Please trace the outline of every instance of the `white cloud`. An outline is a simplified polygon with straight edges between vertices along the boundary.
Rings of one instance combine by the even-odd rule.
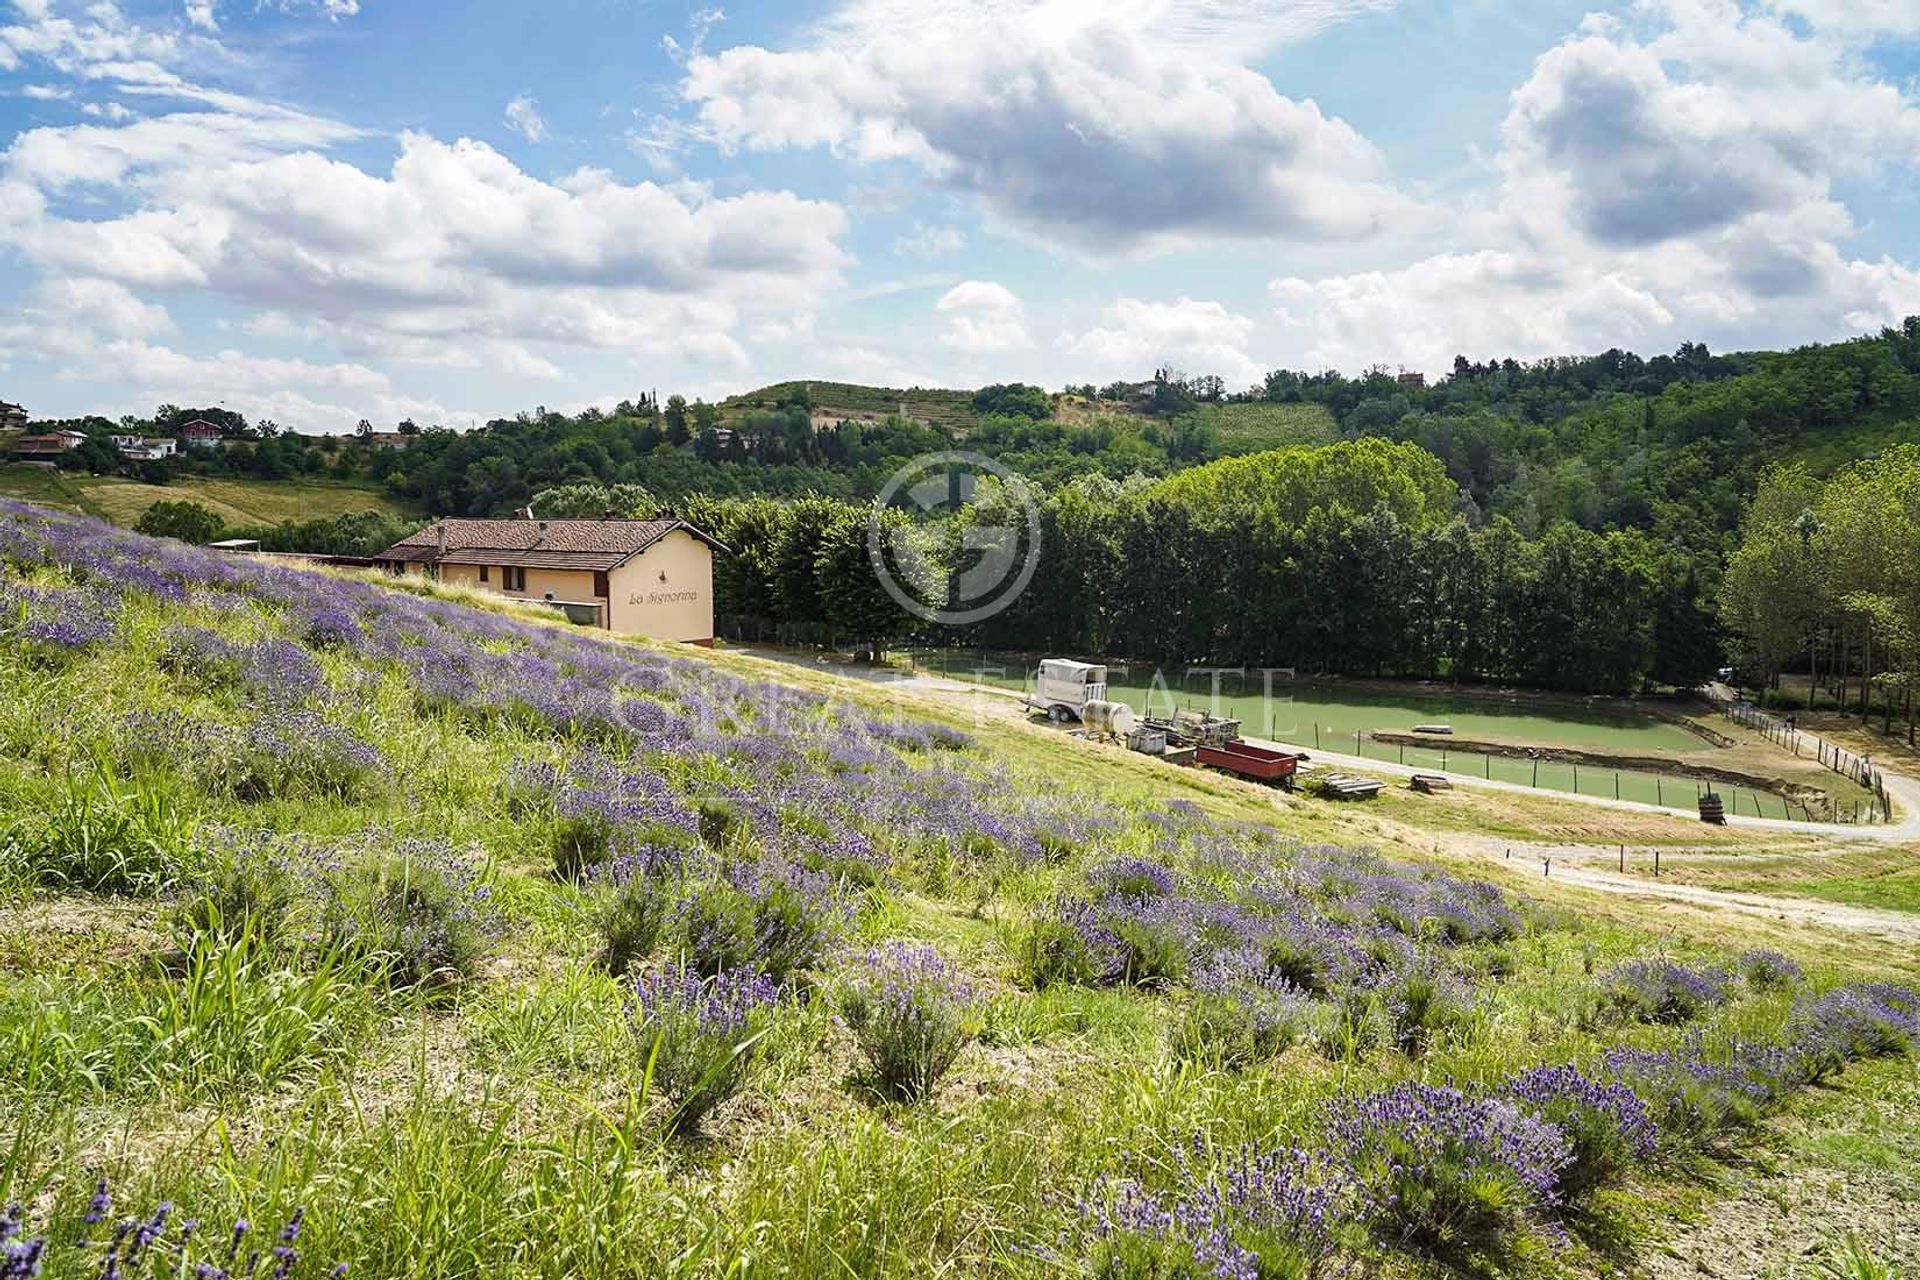
[[[1026,347],[1031,343],[1025,325],[1025,307],[1017,296],[1000,283],[974,280],[954,285],[935,303],[935,312],[946,318],[947,326],[939,339],[943,344],[964,350],[979,352],[1004,351]]]
[[[539,143],[548,136],[548,127],[538,108],[536,101],[529,95],[522,93],[509,100],[504,113],[506,123],[510,129],[531,143]]]
[[[1907,0],[1774,0],[1774,8],[1779,11],[1799,15],[1819,29],[1864,34],[1920,34],[1920,7]]]
[[[929,225],[916,222],[911,232],[898,236],[894,243],[894,253],[930,259],[955,253],[964,248],[967,242],[966,233],[957,227],[942,225]]]
[[[108,5],[96,4],[82,20],[48,17],[0,29],[0,49],[78,82],[101,81],[153,103],[153,113],[118,126],[98,121],[21,132],[0,154],[0,245],[39,273],[44,288],[0,316],[9,338],[43,317],[28,310],[66,307],[57,356],[63,376],[102,377],[121,359],[151,387],[192,372],[248,371],[303,380],[314,409],[343,405],[361,370],[384,380],[375,365],[421,363],[555,380],[566,375],[558,360],[573,349],[672,357],[739,370],[748,363],[739,332],[805,333],[821,294],[839,283],[847,218],[837,205],[767,190],[720,197],[699,183],[624,183],[603,170],[583,169],[551,181],[533,177],[484,143],[404,134],[385,173],[343,161],[334,149],[365,135],[345,123],[186,80],[175,67],[226,65],[219,45],[182,27],[159,35],[135,26]],[[171,322],[149,295],[155,290],[213,295],[261,317],[240,331],[326,345],[349,359],[298,366],[247,363],[242,352],[213,363],[151,343]],[[340,18],[351,5],[296,6]],[[528,99],[523,133],[538,117]]]
[[[208,31],[218,30],[214,0],[188,0],[184,8],[189,25]]]
[[[1247,354],[1254,322],[1215,301],[1194,300],[1183,296],[1171,303],[1146,301],[1123,296],[1102,312],[1103,324],[1077,334],[1061,333],[1055,344],[1058,349],[1093,362],[1104,373],[1143,377],[1155,367],[1169,366],[1188,373],[1220,375],[1233,388],[1258,383],[1265,370]]]
[[[1140,0],[1120,5],[1070,5],[1051,0],[1002,0],[982,5],[946,0],[863,0],[840,12],[807,48],[778,52],[750,45],[690,60],[681,92],[722,147],[764,150],[826,146],[857,162],[909,161],[943,184],[979,195],[993,213],[1038,234],[1097,249],[1160,245],[1199,235],[1277,235],[1310,238],[1362,236],[1409,214],[1410,204],[1387,184],[1379,153],[1354,130],[1312,104],[1283,97],[1267,79],[1236,60],[1375,3],[1251,4],[1231,14],[1201,0]]]
[[[1458,354],[1538,357],[1638,343],[1659,345],[1712,332],[1752,346],[1841,335],[1920,311],[1920,275],[1897,261],[1850,261],[1840,247],[1855,227],[1833,184],[1920,160],[1920,104],[1874,75],[1843,38],[1795,29],[1766,12],[1744,12],[1731,0],[1657,0],[1643,9],[1653,25],[1645,36],[1610,18],[1589,18],[1578,33],[1539,58],[1528,81],[1514,92],[1495,164],[1502,180],[1493,215],[1455,229],[1485,248],[1443,252],[1403,267],[1313,280],[1286,276],[1270,286],[1275,307],[1307,362],[1351,368],[1380,360],[1439,372]]]
[[[724,12],[717,8],[701,8],[689,16],[689,40],[684,46],[670,34],[661,36],[661,47],[671,61],[683,65],[690,59],[701,55],[707,38],[715,27],[725,20]]]

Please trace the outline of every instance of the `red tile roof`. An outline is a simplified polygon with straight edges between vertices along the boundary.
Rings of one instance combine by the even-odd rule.
[[[425,527],[381,553],[376,559],[409,562],[610,570],[641,553],[675,530],[681,530],[724,553],[728,549],[698,529],[678,519],[634,520],[555,519],[549,520],[449,518]]]

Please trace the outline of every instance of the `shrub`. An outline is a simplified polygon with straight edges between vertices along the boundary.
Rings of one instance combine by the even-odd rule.
[[[1571,1155],[1559,1174],[1558,1189],[1565,1203],[1578,1206],[1598,1188],[1616,1180],[1633,1167],[1654,1157],[1659,1130],[1646,1104],[1625,1084],[1591,1079],[1572,1065],[1537,1067],[1510,1077],[1498,1091],[1538,1118],[1558,1128],[1568,1139]]]
[[[740,969],[704,977],[688,968],[674,964],[644,975],[636,984],[634,1025],[643,1062],[649,1068],[651,1084],[676,1104],[668,1126],[681,1135],[696,1132],[707,1115],[742,1089],[755,1063],[757,1046],[767,1027],[778,988],[764,976]]]
[[[1056,904],[1051,918],[1043,917],[1033,922],[1022,947],[1022,967],[1029,982],[1037,991],[1060,985],[1091,985],[1115,980],[1122,970],[1123,954],[1119,938],[1102,923],[1091,905],[1077,900],[1064,900]]]
[[[137,532],[154,537],[167,537],[193,544],[206,544],[218,539],[225,527],[222,518],[210,509],[192,500],[162,500],[152,504],[139,518],[134,527]]]
[[[231,785],[236,796],[243,800],[300,795],[349,799],[369,791],[384,764],[380,751],[309,709],[279,705],[267,709],[244,729],[232,768]]]
[[[1307,994],[1236,953],[1219,953],[1193,974],[1191,995],[1178,1009],[1169,1028],[1172,1048],[1178,1056],[1236,1069],[1276,1056],[1307,1035],[1311,1010]]]
[[[1558,1204],[1558,1178],[1573,1154],[1569,1139],[1558,1128],[1503,1098],[1474,1098],[1454,1088],[1406,1082],[1352,1102],[1331,1126],[1332,1142],[1351,1167],[1359,1195],[1358,1215],[1385,1245],[1409,1247],[1455,1266],[1505,1256],[1530,1215]]]
[[[1728,1130],[1752,1125],[1779,1090],[1779,1082],[1731,1064],[1711,1062],[1702,1056],[1697,1043],[1688,1043],[1675,1050],[1648,1050],[1622,1046],[1609,1051],[1601,1058],[1600,1078],[1625,1084],[1645,1103],[1657,1127],[1659,1153],[1670,1157],[1708,1148]],[[1770,1071],[1781,1064],[1767,1062]]]
[[[1433,1043],[1461,1029],[1471,1018],[1474,1002],[1472,989],[1449,972],[1432,956],[1411,952],[1378,973],[1360,990],[1369,991],[1383,1012],[1395,1047],[1412,1056],[1424,1053]]]
[[[849,906],[837,895],[832,877],[776,858],[730,867],[729,878],[746,903],[751,922],[754,967],[777,983],[786,983],[802,971],[817,967],[829,947],[837,942],[852,918]]]
[[[1910,1055],[1920,1043],[1920,994],[1894,984],[1873,983],[1842,986],[1796,1009],[1788,1022],[1787,1038],[1801,1056],[1809,1077],[1817,1078],[1835,1072],[1854,1060],[1876,1057],[1902,1057]]]
[[[639,859],[620,859],[599,867],[590,880],[595,897],[597,926],[602,939],[601,963],[616,977],[625,975],[636,963],[652,957],[672,923],[678,903],[675,884],[665,874],[656,874],[651,864]]]
[[[407,839],[390,852],[377,852],[331,877],[322,923],[325,937],[343,952],[370,960],[393,988],[434,990],[471,977],[491,948],[498,924],[481,870],[440,842]]]
[[[918,1101],[928,1096],[974,1034],[971,987],[932,947],[904,942],[894,942],[873,948],[858,958],[840,994],[839,1009],[867,1063],[870,1083],[884,1096],[895,1101]]]
[[[682,896],[675,912],[681,952],[684,962],[701,976],[710,977],[732,970],[759,972],[759,959],[755,944],[753,903],[740,890],[723,880],[716,880]]]
[[[1728,975],[1721,970],[1688,968],[1665,960],[1643,960],[1620,965],[1601,980],[1603,1004],[1620,1015],[1641,1022],[1672,1025],[1687,1022],[1727,999]]]
[[[1183,1157],[1177,1189],[1165,1195],[1149,1192],[1135,1183],[1100,1183],[1078,1208],[1089,1235],[1088,1271],[1104,1280],[1172,1280],[1177,1277],[1257,1278],[1261,1280],[1311,1280],[1327,1271],[1339,1245],[1335,1229],[1342,1186],[1298,1149],[1262,1152],[1246,1148],[1211,1176],[1197,1176]]]
[[[1095,897],[1114,895],[1135,898],[1166,896],[1174,892],[1176,882],[1172,873],[1158,864],[1144,859],[1128,858],[1109,862],[1096,867],[1088,873],[1088,880]]]
[[[1737,961],[1737,969],[1750,985],[1761,990],[1783,989],[1797,985],[1804,977],[1801,966],[1789,958],[1775,951],[1755,948],[1742,954]]]
[[[317,868],[311,853],[276,842],[267,832],[244,835],[222,831],[214,834],[198,872],[183,890],[173,912],[175,923],[195,936],[231,939],[248,932],[269,945],[280,937],[301,896],[302,879]]]

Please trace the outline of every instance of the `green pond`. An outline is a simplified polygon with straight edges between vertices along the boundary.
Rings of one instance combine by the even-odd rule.
[[[1692,809],[1705,785],[1679,776],[1462,752],[1436,737],[1433,748],[1373,742],[1373,732],[1407,733],[1418,723],[1450,724],[1455,738],[1628,753],[1676,754],[1700,749],[1703,741],[1680,726],[1653,716],[1514,698],[1510,700],[1413,688],[1385,691],[1292,681],[1275,674],[1270,698],[1258,671],[1244,678],[1223,674],[1216,702],[1210,675],[1184,681],[1154,681],[1152,669],[1109,665],[1109,696],[1142,712],[1164,716],[1176,708],[1191,707],[1241,719],[1243,734],[1303,747],[1553,790]],[[932,650],[914,654],[918,669],[1013,689],[1029,688],[1033,676],[1018,663],[960,651]],[[1715,784],[1731,812],[1749,816],[1801,819],[1809,815],[1773,793]]]

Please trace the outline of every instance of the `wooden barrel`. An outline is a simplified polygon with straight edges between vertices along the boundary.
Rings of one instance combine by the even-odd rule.
[[[1701,795],[1698,802],[1701,821],[1723,826],[1726,818],[1723,799],[1718,793],[1709,793]]]

